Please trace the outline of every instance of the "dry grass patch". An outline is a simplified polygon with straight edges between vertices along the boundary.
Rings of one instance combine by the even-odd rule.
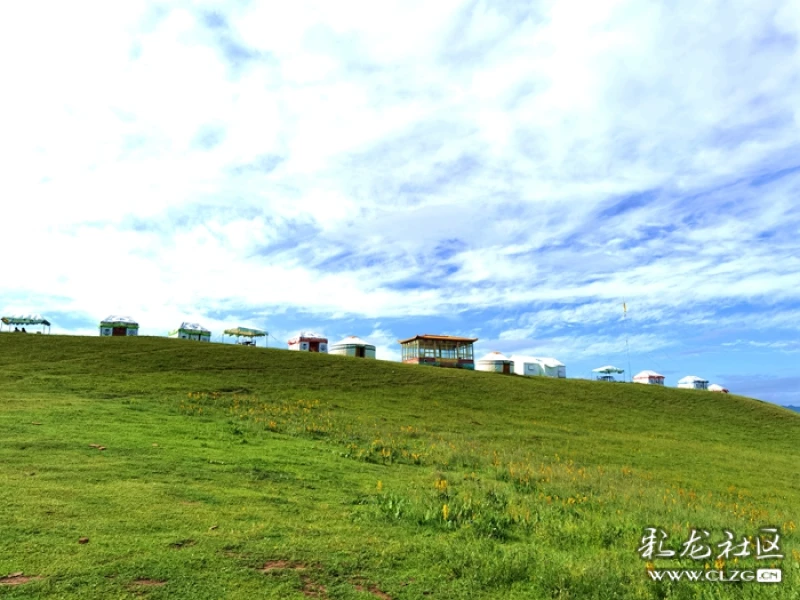
[[[136,580],[132,582],[132,585],[139,586],[162,586],[166,584],[166,581],[162,580],[157,580],[145,578],[141,578]]]

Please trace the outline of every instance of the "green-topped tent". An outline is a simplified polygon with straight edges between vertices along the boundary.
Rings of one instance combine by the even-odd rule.
[[[244,327],[236,327],[224,331],[224,335],[230,336],[236,338],[236,343],[238,344],[255,346],[257,338],[261,337],[265,337],[265,344],[268,334],[268,332],[256,329]],[[241,338],[245,338],[242,342]]]
[[[7,326],[9,331],[12,331],[13,326],[17,332],[21,326],[24,330],[26,326],[37,326],[41,325],[42,329],[41,333],[45,332],[49,333],[51,324],[47,319],[45,319],[40,315],[16,315],[12,316],[6,316],[0,317],[0,329],[2,329],[2,325]]]

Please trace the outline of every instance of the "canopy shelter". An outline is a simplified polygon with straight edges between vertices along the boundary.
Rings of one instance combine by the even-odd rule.
[[[256,346],[257,338],[264,337],[266,346],[266,339],[267,341],[268,332],[256,329],[241,327],[237,327],[235,328],[227,329],[223,332],[225,336],[236,337],[236,343],[241,345]]]
[[[7,326],[9,331],[12,331],[12,326],[16,331],[21,330],[26,333],[26,326],[37,326],[41,325],[42,329],[41,333],[45,332],[50,333],[50,328],[51,324],[48,320],[37,314],[38,315],[24,315],[4,316],[0,318],[0,330],[2,330],[2,325]]]
[[[624,369],[619,368],[609,365],[601,367],[592,370],[592,372],[597,374],[596,379],[600,381],[616,381],[614,377],[615,374],[620,374],[624,373]]]

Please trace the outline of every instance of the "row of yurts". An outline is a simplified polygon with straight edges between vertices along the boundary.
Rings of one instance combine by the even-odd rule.
[[[540,375],[561,378],[566,378],[566,366],[555,358],[542,358],[514,355],[508,358],[499,352],[491,352],[476,362],[473,359],[473,345],[477,338],[425,334],[398,341],[402,345],[402,362],[525,375]],[[375,346],[355,336],[350,336],[329,347],[327,338],[312,332],[302,332],[288,341],[289,350],[330,353],[375,359]],[[125,336],[138,335],[139,323],[128,317],[110,316],[99,323],[100,336]],[[184,322],[176,329],[168,333],[168,337],[211,342],[211,332],[197,323]],[[18,331],[19,325],[25,333],[25,325],[40,325],[49,331],[50,322],[39,315],[18,315],[0,317],[0,332],[5,325]],[[225,335],[235,337],[238,343],[255,346],[255,339],[269,335],[266,331],[241,327],[224,330]],[[723,392],[729,392],[726,388],[695,376],[687,376],[678,381],[678,387]],[[653,371],[645,370],[634,376],[632,382],[664,386],[664,376]],[[622,374],[624,370],[610,365],[593,370],[601,381],[615,381],[614,374]]]
[[[402,348],[402,361],[408,363],[461,368],[521,375],[566,378],[566,365],[555,358],[513,355],[508,357],[497,351],[491,352],[477,361],[473,360],[473,345],[478,339],[444,335],[425,334],[399,341]],[[375,346],[353,335],[329,346],[327,337],[313,332],[304,331],[287,341],[289,350],[319,352],[375,359]],[[135,335],[139,325],[127,317],[109,317],[100,324],[100,335]],[[179,328],[169,333],[171,337],[209,341],[212,333],[198,324],[182,323]],[[689,375],[679,380],[676,387],[728,393],[728,389],[697,376]],[[643,370],[632,377],[634,383],[664,386],[665,376],[651,370]],[[254,336],[267,336],[266,332],[239,327],[227,330],[225,334],[252,340]],[[601,381],[614,381],[613,373],[621,374],[625,370],[610,366],[594,369]]]
[[[473,345],[477,338],[443,335],[425,334],[399,341],[403,350],[403,362],[407,363],[467,369],[534,376],[546,376],[566,379],[566,366],[556,359],[514,355],[509,358],[499,352],[491,352],[479,360],[474,360]],[[356,336],[349,336],[332,345],[325,336],[309,331],[302,331],[288,341],[288,350],[326,353],[376,359],[376,346]],[[100,336],[125,336],[138,335],[139,324],[128,316],[110,316],[99,323]],[[176,329],[169,332],[167,337],[211,342],[211,332],[200,324],[185,322]],[[239,327],[227,330],[223,334],[245,339],[244,344],[254,345],[254,339],[268,335],[265,331]]]

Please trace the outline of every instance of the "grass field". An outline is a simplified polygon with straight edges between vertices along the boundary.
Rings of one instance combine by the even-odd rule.
[[[328,598],[332,599],[587,598],[800,598],[800,545],[795,527],[800,521],[800,416],[783,408],[738,396],[625,384],[513,377],[350,358],[158,338],[98,338],[3,334],[0,342],[0,598]],[[716,544],[726,530],[753,538],[763,527],[779,527],[782,560],[642,559],[638,553],[645,527],[662,527],[677,550],[693,528],[708,530]],[[781,584],[653,582],[646,570],[666,568],[735,569],[773,566],[784,570]]]

